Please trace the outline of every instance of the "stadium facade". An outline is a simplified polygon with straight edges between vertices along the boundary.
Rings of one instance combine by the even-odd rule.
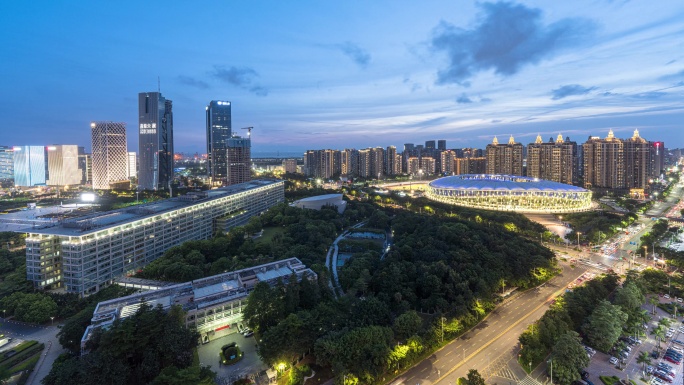
[[[27,279],[33,282],[36,288],[65,288],[67,292],[89,295],[112,283],[116,278],[134,273],[161,256],[167,250],[186,241],[208,239],[218,231],[227,231],[232,227],[245,224],[251,217],[262,213],[274,205],[284,202],[284,182],[280,180],[255,180],[250,182],[202,192],[193,192],[183,196],[112,211],[104,212],[61,221],[52,226],[26,230],[26,255]]]
[[[474,208],[498,211],[508,211],[524,213],[562,213],[588,211],[591,207],[591,192],[583,188],[535,178],[506,175],[474,174],[465,174],[437,179],[429,183],[426,196],[432,200],[449,204]]]

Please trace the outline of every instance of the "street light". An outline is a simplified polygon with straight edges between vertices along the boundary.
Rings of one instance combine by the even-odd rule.
[[[550,368],[551,368],[550,370],[551,382],[553,385],[553,362],[551,358],[548,362],[550,363]]]
[[[580,248],[580,242],[579,238],[581,234],[581,232],[577,232],[577,241],[578,251],[582,250]]]
[[[54,318],[56,317],[52,316],[50,317],[51,319],[51,326],[52,326]]]

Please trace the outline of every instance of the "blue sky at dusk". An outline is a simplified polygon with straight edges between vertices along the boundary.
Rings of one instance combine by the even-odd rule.
[[[64,1],[0,2],[0,42],[2,46],[0,102],[0,145],[80,144],[90,148],[89,122],[97,119],[127,122],[129,150],[137,150],[137,92],[156,91],[158,75],[164,96],[174,101],[174,132],[176,152],[205,152],[205,107],[211,99],[232,101],[233,128],[253,126],[253,151],[302,151],[306,149],[384,146],[446,138],[449,147],[484,146],[495,135],[505,141],[511,133],[520,142],[529,143],[540,133],[545,140],[560,133],[582,143],[590,135],[605,136],[611,127],[619,137],[629,137],[636,127],[647,140],[664,140],[667,147],[684,147],[684,0],[643,1],[535,1],[501,2],[388,0],[384,1],[200,1]]]

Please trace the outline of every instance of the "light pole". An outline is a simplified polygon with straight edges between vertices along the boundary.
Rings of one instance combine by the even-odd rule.
[[[577,243],[578,251],[582,250],[580,248],[580,242],[579,237],[580,239],[581,232],[577,232]]]
[[[53,325],[53,321],[55,317],[53,316],[49,317],[51,318],[51,327]]]
[[[553,363],[552,359],[549,360],[550,364],[550,368],[551,368],[550,370],[551,382],[553,385]]]

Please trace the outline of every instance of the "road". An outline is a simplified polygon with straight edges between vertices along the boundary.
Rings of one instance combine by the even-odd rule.
[[[37,326],[0,318],[0,328],[4,334],[14,339],[29,340],[34,340],[46,344],[40,360],[37,364],[32,374],[27,381],[26,385],[39,385],[41,381],[50,371],[53,363],[61,353],[66,352],[61,346],[56,336],[59,330],[56,326]]]
[[[565,264],[562,273],[539,288],[516,294],[499,306],[474,328],[416,365],[390,383],[394,385],[404,384],[408,385],[454,384],[458,378],[466,376],[469,369],[476,369],[487,379],[493,376],[515,379],[524,377],[524,373],[515,360],[518,346],[518,336],[531,324],[540,318],[548,308],[553,298],[562,293],[567,285],[585,272],[587,268],[583,266],[572,268]],[[515,365],[507,365],[512,360]],[[512,373],[517,369],[519,373]]]

